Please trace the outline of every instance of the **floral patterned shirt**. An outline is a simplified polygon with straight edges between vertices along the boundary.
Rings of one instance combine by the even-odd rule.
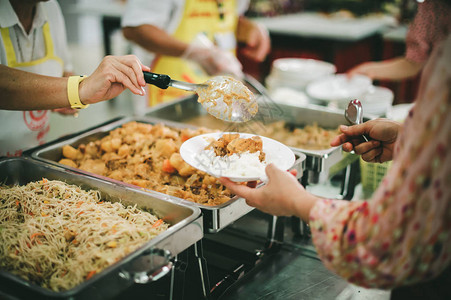
[[[450,265],[451,255],[451,69],[451,35],[442,46],[436,51],[424,70],[417,101],[405,122],[396,144],[393,163],[381,184],[369,201],[320,200],[312,209],[310,215],[310,225],[312,232],[312,238],[319,256],[327,267],[349,281],[362,286],[388,289],[431,279],[439,274]]]
[[[428,0],[418,4],[417,13],[409,28],[406,38],[406,52],[405,56],[408,60],[420,63],[426,62],[431,53],[434,46],[443,41],[451,31],[451,3],[449,3],[445,0]]]

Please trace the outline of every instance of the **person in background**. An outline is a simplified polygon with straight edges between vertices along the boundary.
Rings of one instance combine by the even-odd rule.
[[[133,53],[140,57],[144,64],[149,63],[154,73],[170,75],[172,79],[196,83],[201,83],[207,81],[209,75],[226,74],[242,77],[242,67],[235,55],[237,40],[246,44],[242,53],[258,62],[263,61],[270,50],[270,41],[269,36],[265,28],[247,19],[243,15],[249,4],[249,0],[213,0],[209,1],[193,0],[169,0],[165,1],[129,0],[122,21],[123,33],[125,38],[137,45]],[[149,106],[183,96],[186,92],[171,88],[163,90],[153,86],[149,86]],[[150,58],[145,61],[144,57]]]
[[[248,204],[270,214],[281,216],[297,216],[309,223],[312,234],[312,239],[318,254],[325,266],[351,282],[364,287],[392,289],[392,299],[450,299],[451,267],[451,117],[451,34],[445,42],[435,50],[423,71],[416,104],[402,125],[386,119],[377,119],[353,126],[341,126],[341,134],[331,142],[332,147],[342,145],[345,151],[353,150],[367,162],[383,162],[393,158],[393,163],[370,201],[350,201],[323,199],[307,192],[292,175],[271,164],[266,169],[269,180],[265,186],[255,189],[234,183],[224,177],[219,180],[234,193],[245,198]],[[405,286],[405,291],[413,291],[414,297],[401,298],[408,293],[398,293],[400,286]],[[364,134],[371,139],[365,143],[360,137]]]
[[[451,31],[451,2],[447,0],[429,0],[418,3],[417,13],[409,27],[406,39],[406,51],[404,56],[377,62],[365,62],[349,70],[347,73],[350,76],[357,74],[365,75],[374,80],[383,80],[398,81],[416,76],[422,69],[431,53],[433,47],[444,39]]]
[[[13,72],[10,68],[42,75],[54,77],[68,76],[72,74],[72,66],[69,59],[64,20],[59,6],[56,1],[25,0],[0,0],[0,61],[2,76],[2,91],[12,89],[12,93],[2,93],[1,99],[2,109],[20,109],[24,111],[12,111],[0,110],[0,117],[2,128],[0,132],[0,156],[20,156],[23,150],[44,143],[50,127],[49,120],[49,108],[63,108],[58,111],[67,114],[76,112],[75,108],[83,108],[87,102],[73,104],[71,109],[68,100],[79,99],[73,94],[65,95],[57,106],[54,98],[46,104],[42,102],[38,105],[37,95],[49,89],[55,94],[57,88],[61,91],[62,85],[66,85],[73,93],[78,92],[78,85],[82,77],[61,80],[40,78]],[[138,87],[137,80],[136,68],[142,69],[139,62],[135,56],[133,59],[108,59],[95,73],[109,75],[108,80],[115,94],[118,88],[115,82],[120,83],[130,88]],[[22,86],[18,87],[12,79],[26,78],[31,81],[21,81]],[[51,87],[45,87],[40,85],[48,82],[53,83],[59,82],[59,86]],[[105,95],[98,95],[91,100],[95,100],[110,97],[104,89]],[[29,96],[20,102],[16,98],[18,93]],[[103,84],[103,88],[107,88],[107,82],[103,79],[96,84]],[[29,90],[30,85],[36,88],[36,93]],[[127,70],[126,74],[117,74],[121,70]],[[91,78],[88,85],[95,86]],[[134,81],[133,87],[129,82],[132,77]],[[128,70],[133,65],[133,74]],[[115,66],[106,66],[110,64]]]

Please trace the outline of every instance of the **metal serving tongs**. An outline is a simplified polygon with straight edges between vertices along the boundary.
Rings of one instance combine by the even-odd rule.
[[[355,99],[350,101],[346,109],[345,110],[345,117],[349,123],[353,125],[357,125],[363,123],[363,108],[361,102],[357,99]],[[369,142],[368,138],[364,135],[362,135],[362,136],[366,142]]]
[[[254,94],[240,81],[228,76],[216,76],[201,84],[197,84],[179,81],[171,79],[168,75],[152,73],[144,71],[144,78],[146,82],[162,89],[166,89],[170,86],[176,88],[197,93],[199,97],[198,102],[212,115],[219,119],[230,122],[245,122],[250,120],[258,111],[258,105]]]

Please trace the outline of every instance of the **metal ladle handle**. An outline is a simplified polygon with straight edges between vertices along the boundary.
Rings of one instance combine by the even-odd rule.
[[[345,117],[348,121],[349,123],[353,125],[357,125],[363,123],[363,110],[361,102],[357,99],[354,99],[349,102],[348,106],[345,111]],[[366,136],[362,134],[363,139],[367,142],[370,140],[366,137]]]

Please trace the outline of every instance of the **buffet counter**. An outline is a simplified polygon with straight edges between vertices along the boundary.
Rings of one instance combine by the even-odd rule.
[[[206,115],[206,111],[191,97],[167,105],[156,108],[141,119],[135,118],[119,118],[107,121],[97,117],[99,125],[38,147],[27,152],[25,162],[18,163],[22,168],[19,174],[27,174],[24,170],[36,165],[35,172],[22,180],[6,172],[15,169],[6,168],[2,178],[8,178],[14,182],[26,182],[39,179],[51,171],[54,179],[59,178],[89,187],[97,185],[104,190],[104,195],[127,199],[133,203],[151,203],[162,219],[173,215],[165,209],[164,203],[186,213],[187,222],[180,218],[180,224],[173,220],[174,228],[129,258],[110,268],[108,272],[94,276],[72,291],[52,294],[9,273],[2,273],[3,278],[12,284],[0,288],[0,299],[21,299],[25,297],[44,298],[50,296],[61,299],[82,299],[87,295],[92,298],[103,299],[145,298],[160,299],[251,299],[257,297],[261,299],[336,299],[348,295],[380,295],[380,291],[369,291],[355,288],[326,269],[317,256],[312,244],[308,227],[297,218],[274,217],[248,207],[242,198],[234,198],[222,205],[210,206],[196,204],[174,196],[170,196],[145,189],[59,163],[64,145],[77,147],[83,143],[100,139],[130,120],[148,124],[162,122],[167,126],[185,128],[195,128],[180,116],[191,117]],[[342,113],[335,112],[319,107],[295,108],[268,102],[261,106],[263,115],[259,115],[259,121],[281,120],[301,126],[313,118],[327,128],[333,128],[344,122]],[[317,151],[291,147],[298,157],[304,156],[305,162],[297,166],[303,185],[317,178],[317,174],[325,172],[342,159],[338,147]],[[164,263],[165,275],[154,274],[152,267],[144,274],[135,270],[137,263],[132,263],[135,259],[160,257],[153,252],[159,249],[168,254]],[[388,299],[387,294],[377,299]]]

